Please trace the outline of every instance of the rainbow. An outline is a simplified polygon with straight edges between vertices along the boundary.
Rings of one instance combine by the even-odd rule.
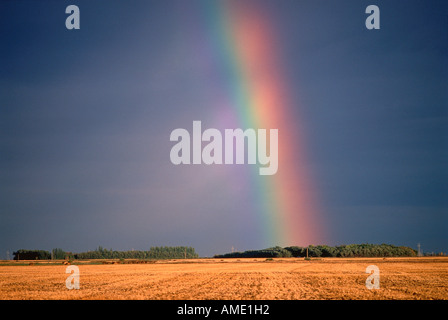
[[[283,246],[293,245],[304,246],[321,243],[324,239],[325,232],[319,219],[319,213],[313,184],[307,171],[306,150],[302,133],[294,115],[294,103],[288,95],[289,89],[275,39],[275,30],[268,12],[256,2],[242,1],[204,1],[203,6],[209,38],[216,54],[222,75],[225,80],[228,98],[241,128],[252,128],[279,129],[279,168],[277,174],[270,176],[260,176],[256,167],[250,176],[251,185],[255,186],[255,209],[261,220],[266,246],[278,245]]]

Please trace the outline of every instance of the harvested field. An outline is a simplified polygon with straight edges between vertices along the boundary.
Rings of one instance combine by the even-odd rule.
[[[152,263],[130,263],[90,264],[86,262],[73,262],[80,269],[80,289],[67,290],[65,282],[69,274],[65,273],[67,266],[61,263],[31,264],[22,261],[14,263],[4,261],[0,263],[0,300],[17,299],[157,299],[212,299],[258,300],[263,299],[299,300],[306,299],[318,300],[335,299],[448,299],[448,257],[422,257],[415,258],[325,258],[308,261],[302,258],[262,259],[222,259],[162,260]],[[367,290],[365,283],[368,276],[365,272],[368,265],[377,265],[380,271],[380,289]]]

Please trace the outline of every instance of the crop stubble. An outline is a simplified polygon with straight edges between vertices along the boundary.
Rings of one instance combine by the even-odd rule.
[[[299,300],[306,299],[318,300],[328,299],[448,299],[448,257],[426,258],[353,258],[349,259],[337,258],[329,258],[307,261],[295,258],[267,260],[263,259],[208,259],[160,261],[150,264],[117,264],[99,265],[79,264],[80,274],[80,289],[67,290],[65,281],[69,275],[65,273],[66,265],[28,265],[22,266],[0,265],[0,300],[15,299],[130,299],[165,299],[212,299],[258,300],[263,299]],[[365,272],[367,266],[373,264],[380,268],[380,289],[367,290],[365,283],[368,276]]]

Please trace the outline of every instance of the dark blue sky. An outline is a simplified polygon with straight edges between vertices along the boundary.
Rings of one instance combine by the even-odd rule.
[[[0,258],[21,248],[49,249],[59,247],[68,251],[81,252],[101,246],[118,250],[141,249],[159,245],[192,245],[202,257],[227,252],[234,246],[239,250],[256,249],[277,244],[266,243],[254,223],[253,203],[223,168],[210,167],[173,166],[169,160],[170,132],[176,128],[190,128],[193,119],[215,124],[220,107],[216,99],[220,84],[212,75],[215,69],[208,50],[206,21],[199,1],[19,1],[0,1],[0,205]],[[444,1],[255,1],[256,5],[265,6],[278,33],[277,42],[282,53],[294,99],[297,103],[296,116],[305,133],[310,166],[318,192],[330,245],[354,243],[387,243],[416,247],[420,242],[424,251],[448,251],[448,96],[448,3]],[[370,4],[377,4],[381,11],[381,30],[365,29],[365,8]],[[81,30],[65,29],[65,7],[77,3],[81,12]]]

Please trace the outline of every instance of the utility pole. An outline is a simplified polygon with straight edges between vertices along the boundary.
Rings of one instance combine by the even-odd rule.
[[[307,260],[308,258],[308,248],[307,246],[306,255]]]

